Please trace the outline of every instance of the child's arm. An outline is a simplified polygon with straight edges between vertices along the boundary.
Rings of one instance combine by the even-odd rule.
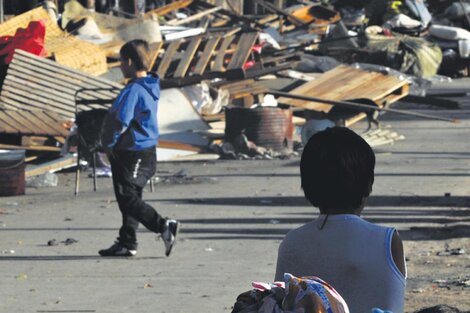
[[[400,271],[404,276],[405,277],[407,277],[406,269],[406,265],[404,253],[403,244],[401,239],[397,231],[395,229],[392,239],[391,247],[393,260]]]

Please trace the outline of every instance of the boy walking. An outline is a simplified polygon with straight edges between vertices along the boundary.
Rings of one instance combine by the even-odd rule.
[[[120,93],[105,117],[102,132],[102,146],[106,152],[111,163],[114,191],[122,216],[122,223],[117,240],[110,248],[98,251],[101,256],[134,256],[137,252],[137,241],[136,232],[140,222],[149,230],[161,235],[165,246],[165,255],[169,256],[175,243],[179,225],[178,221],[161,217],[155,209],[142,200],[143,188],[156,171],[156,147],[159,135],[157,119],[158,100],[160,95],[159,78],[148,73],[149,63],[149,46],[147,42],[142,40],[133,40],[125,44],[120,50],[121,70],[124,76],[130,79],[129,83]]]
[[[404,300],[406,269],[402,242],[395,229],[376,225],[365,221],[360,216],[366,200],[371,192],[374,179],[375,156],[369,145],[359,136],[347,128],[334,127],[313,135],[305,147],[301,159],[300,169],[301,173],[301,185],[306,197],[312,205],[319,208],[321,214],[317,219],[289,232],[284,239],[279,248],[275,279],[283,281],[284,273],[290,273],[296,276],[316,276],[329,282],[344,298],[352,313],[370,312],[372,308],[378,308],[396,313],[404,313]]]

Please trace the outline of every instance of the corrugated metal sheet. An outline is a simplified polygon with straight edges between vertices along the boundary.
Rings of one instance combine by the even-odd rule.
[[[75,96],[80,89],[102,89],[100,90],[90,90],[79,93],[77,99],[82,100],[105,100],[111,103],[117,96],[123,86],[111,81],[93,76],[71,68],[60,65],[53,61],[39,57],[21,50],[17,50],[7,72],[0,95],[0,108],[6,109],[35,111],[36,110],[53,112],[69,119],[74,119],[76,107]],[[92,108],[107,108],[107,105],[99,104],[92,104],[79,108],[84,110]]]

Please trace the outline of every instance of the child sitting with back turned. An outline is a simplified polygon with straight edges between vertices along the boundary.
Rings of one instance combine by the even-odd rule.
[[[371,192],[374,179],[375,155],[369,145],[359,136],[347,128],[333,127],[312,136],[304,149],[300,163],[301,183],[305,196],[312,205],[319,208],[320,214],[318,218],[287,234],[279,248],[275,280],[282,281],[284,273],[290,273],[296,276],[316,276],[327,281],[342,295],[349,307],[351,313],[362,313],[369,312],[375,307],[398,313],[404,312],[404,298],[406,270],[402,241],[395,229],[376,225],[365,221],[360,216],[366,200]]]

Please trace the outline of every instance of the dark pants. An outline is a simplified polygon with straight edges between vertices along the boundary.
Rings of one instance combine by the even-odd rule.
[[[142,192],[149,179],[156,173],[156,152],[155,148],[142,151],[115,151],[110,158],[115,195],[121,212],[123,221],[119,233],[118,239],[121,244],[129,249],[135,250],[137,246],[136,232],[140,223],[153,232],[158,233],[162,232],[165,219],[160,216],[154,208],[146,203],[142,199]]]

